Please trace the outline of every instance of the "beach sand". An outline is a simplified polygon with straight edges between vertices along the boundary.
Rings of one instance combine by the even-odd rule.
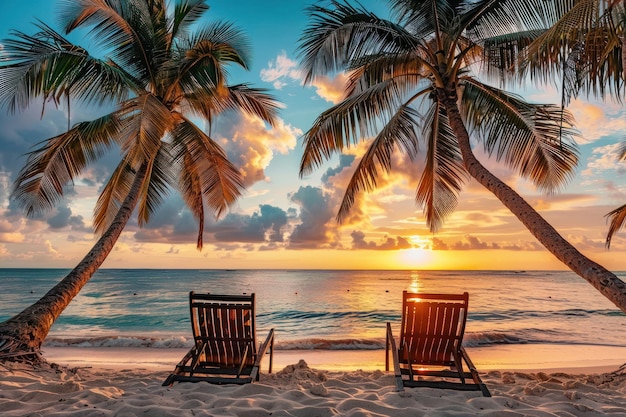
[[[60,366],[35,370],[20,364],[0,365],[0,416],[113,416],[120,417],[143,416],[169,417],[226,416],[252,417],[263,416],[297,416],[301,417],[328,416],[372,417],[385,416],[488,416],[492,417],[551,416],[626,416],[626,368],[619,366],[625,349],[596,347],[579,350],[579,358],[571,354],[559,358],[558,346],[542,345],[524,349],[528,356],[521,356],[510,347],[484,349],[476,348],[469,351],[492,395],[489,399],[478,393],[415,387],[397,393],[392,374],[384,371],[384,352],[377,351],[276,351],[273,374],[267,373],[267,365],[263,366],[260,382],[241,386],[181,383],[166,388],[160,385],[185,351],[175,349],[45,348],[45,357]],[[542,370],[529,368],[534,364],[558,365]]]

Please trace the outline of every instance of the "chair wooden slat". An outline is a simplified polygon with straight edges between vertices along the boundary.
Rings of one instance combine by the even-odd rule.
[[[270,356],[270,373],[273,359],[273,350],[274,332],[272,328],[262,346],[262,351],[257,351],[255,324],[255,295],[230,295],[198,294],[192,291],[189,296],[191,324],[194,346],[179,363],[174,371],[165,381],[164,386],[177,381],[205,381],[215,383],[230,383],[241,384],[258,380],[261,360],[267,351]]]
[[[390,323],[387,324],[386,369],[389,370],[389,353],[393,355],[394,370],[398,381],[402,381],[402,387],[417,387],[422,386],[468,390],[480,390],[484,396],[491,396],[462,345],[468,312],[469,294],[423,294],[404,291],[400,332],[400,337],[397,350]],[[464,371],[463,361],[470,371]]]

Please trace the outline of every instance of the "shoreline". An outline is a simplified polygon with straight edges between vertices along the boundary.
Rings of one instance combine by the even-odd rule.
[[[626,347],[590,345],[544,344],[495,345],[484,347],[470,347],[466,348],[474,364],[479,372],[500,371],[533,371],[578,373],[596,373],[609,372],[626,363]],[[72,368],[92,367],[118,369],[133,367],[152,370],[171,371],[189,349],[185,348],[109,347],[49,347],[43,346],[42,351],[44,356],[49,362]],[[312,368],[330,371],[384,371],[385,363],[385,349],[363,350],[282,350],[274,350],[273,367],[274,372],[303,360]],[[268,355],[263,360],[261,371],[268,372]]]

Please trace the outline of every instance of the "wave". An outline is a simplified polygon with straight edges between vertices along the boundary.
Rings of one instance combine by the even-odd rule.
[[[83,347],[87,348],[102,347],[119,347],[142,348],[162,348],[166,349],[189,348],[193,345],[193,338],[180,336],[170,337],[123,336],[99,336],[95,337],[49,337],[44,341],[44,346],[55,347]]]
[[[477,332],[473,333],[466,333],[463,345],[469,347],[478,347],[494,345],[514,344],[541,343],[538,340],[534,341],[505,333],[493,332]]]
[[[193,343],[193,338],[182,336],[142,336],[127,335],[123,336],[71,337],[47,337],[44,346],[53,347],[73,347],[96,348],[118,347],[135,348],[190,349]],[[276,340],[275,345],[276,350],[378,350],[385,349],[386,340],[382,338],[345,338],[341,339],[323,338],[307,338],[296,340]],[[471,347],[486,347],[498,345],[508,345],[548,343],[546,340],[534,340],[499,332],[469,332],[464,336],[464,346]],[[550,340],[549,343],[563,344],[580,344],[564,340]]]

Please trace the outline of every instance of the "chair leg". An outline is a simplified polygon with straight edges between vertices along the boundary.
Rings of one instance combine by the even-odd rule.
[[[247,357],[250,349],[250,345],[246,345],[244,352],[241,358],[241,363],[238,370],[237,374],[237,378],[239,378],[245,365],[247,361]]]
[[[200,349],[196,349],[198,348],[196,346],[195,354],[193,357],[190,370],[189,376],[193,376],[194,371],[200,360],[200,357],[204,354],[206,346],[206,343],[202,343],[202,345]]]
[[[269,354],[269,373],[272,373],[273,360],[274,346],[274,340],[273,336],[270,343]]]
[[[455,364],[455,367],[461,381],[461,383],[465,384],[465,380],[463,366],[462,360],[461,356],[457,350],[453,350],[453,356]]]

